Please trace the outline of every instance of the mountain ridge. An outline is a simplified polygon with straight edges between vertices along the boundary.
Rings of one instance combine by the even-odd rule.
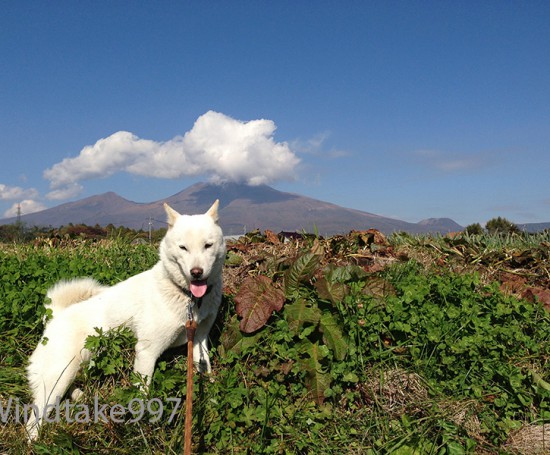
[[[133,202],[111,191],[22,216],[21,221],[28,225],[35,226],[57,227],[70,224],[107,225],[124,226],[135,229],[146,229],[149,223],[153,221],[155,229],[164,225],[165,215],[162,203],[166,202],[180,212],[189,214],[205,212],[216,198],[220,200],[220,222],[226,235],[237,235],[253,229],[280,231],[296,231],[317,232],[321,235],[330,235],[363,229],[374,228],[388,234],[397,231],[403,231],[411,233],[445,233],[464,229],[449,218],[432,218],[416,223],[412,223],[350,208],[292,193],[283,192],[266,185],[253,186],[231,183],[219,185],[204,183],[197,183],[173,195],[160,200],[147,203]],[[0,224],[7,224],[15,222],[16,218],[0,219]]]

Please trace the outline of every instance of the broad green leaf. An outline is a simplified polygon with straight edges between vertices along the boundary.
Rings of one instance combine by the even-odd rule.
[[[331,281],[325,277],[322,277],[315,282],[315,287],[320,298],[326,300],[330,301],[335,304],[342,301],[346,296],[349,292],[349,288],[346,284],[335,281]]]
[[[234,315],[229,323],[228,321],[225,329],[222,333],[220,337],[221,348],[227,352],[232,352],[235,354],[239,354],[256,345],[257,341],[261,334],[261,333],[250,335],[243,335],[239,327],[239,322],[236,316]]]
[[[340,361],[344,359],[347,355],[348,345],[337,321],[331,313],[324,313],[320,320],[320,329],[323,334],[323,340],[333,353],[335,358]]]
[[[298,299],[295,303],[285,305],[284,314],[289,326],[289,328],[293,335],[297,335],[300,331],[303,325],[306,323],[317,325],[321,317],[321,312],[317,306],[317,305],[312,304],[305,299]]]
[[[318,268],[321,261],[321,256],[313,253],[307,253],[298,257],[292,264],[285,274],[284,279],[285,295],[289,297],[298,292],[301,284],[307,280],[311,279],[316,269]]]
[[[305,358],[301,359],[300,364],[306,372],[305,382],[313,400],[318,404],[323,404],[325,397],[325,390],[330,387],[331,379],[330,374],[326,373],[322,371],[321,361],[324,356],[323,351],[317,342],[315,344],[308,341],[304,341],[301,345],[302,350],[306,354]]]
[[[359,280],[369,275],[362,267],[356,265],[350,264],[343,266],[334,266],[333,264],[329,264],[329,266],[325,270],[325,275],[327,279],[333,282],[338,282],[343,283],[352,280]]]
[[[244,260],[242,256],[239,255],[232,251],[228,251],[227,256],[225,262],[225,266],[230,267],[236,267],[242,264]]]

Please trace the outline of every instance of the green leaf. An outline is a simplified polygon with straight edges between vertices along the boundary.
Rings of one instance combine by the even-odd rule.
[[[530,368],[529,370],[532,376],[534,382],[541,388],[547,391],[550,391],[550,384],[543,379],[540,375]]]
[[[287,320],[290,331],[293,335],[297,335],[300,331],[303,325],[307,323],[317,325],[321,318],[321,312],[317,305],[311,303],[304,299],[298,299],[295,303],[285,305],[284,311],[285,319]]]
[[[226,259],[224,264],[228,267],[236,267],[242,264],[244,260],[241,256],[237,254],[232,251],[228,251]]]
[[[288,297],[298,293],[301,284],[307,280],[310,280],[313,276],[321,261],[321,256],[313,253],[305,253],[297,258],[292,264],[285,274],[284,277],[284,281],[285,295]]]
[[[323,404],[325,397],[325,390],[330,387],[331,379],[330,374],[326,373],[322,371],[321,360],[323,359],[324,355],[321,348],[318,343],[312,343],[306,340],[301,343],[301,349],[306,355],[306,357],[300,360],[300,364],[306,372],[305,382],[312,398],[317,404]]]
[[[352,372],[349,372],[344,375],[343,380],[345,382],[350,382],[355,383],[359,382],[359,378],[356,373]]]
[[[252,335],[243,335],[239,327],[239,322],[235,314],[226,325],[225,329],[222,333],[220,337],[221,348],[226,352],[231,352],[238,355],[248,350],[257,344],[257,342],[262,332]]]
[[[315,287],[319,296],[321,299],[328,300],[335,304],[342,301],[347,296],[349,292],[349,288],[346,284],[335,281],[331,281],[326,277],[322,277],[315,282]]]
[[[323,334],[323,340],[333,353],[335,359],[341,361],[347,356],[348,345],[337,321],[331,313],[326,313],[321,317],[319,326],[321,331]]]

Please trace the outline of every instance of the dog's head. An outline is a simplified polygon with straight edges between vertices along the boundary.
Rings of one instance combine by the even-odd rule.
[[[208,286],[219,280],[221,275],[221,270],[225,257],[225,244],[222,231],[218,223],[218,210],[219,202],[217,199],[207,212],[202,215],[181,215],[165,203],[164,206],[167,214],[168,230],[161,244],[160,251],[161,259],[174,282],[183,288],[188,289],[195,297],[200,298],[206,293]]]

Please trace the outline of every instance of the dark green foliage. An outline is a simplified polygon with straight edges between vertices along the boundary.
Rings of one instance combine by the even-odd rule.
[[[484,233],[484,229],[482,227],[479,223],[476,223],[469,225],[465,228],[465,232],[470,235],[480,235]]]
[[[505,218],[498,217],[490,220],[486,223],[486,228],[489,234],[516,234],[520,232],[519,228],[516,225]]]

